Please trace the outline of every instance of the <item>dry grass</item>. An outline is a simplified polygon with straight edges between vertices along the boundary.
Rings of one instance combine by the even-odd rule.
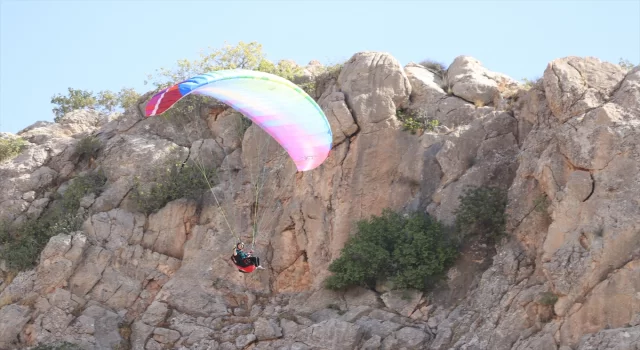
[[[16,276],[16,272],[14,271],[10,271],[5,274],[3,283],[2,284],[2,289],[0,289],[0,308],[1,308],[6,305],[12,304],[13,300],[10,294],[8,293],[2,293],[12,282]]]
[[[0,295],[0,308],[13,303],[13,301],[10,295],[7,293],[8,294]]]
[[[498,83],[498,92],[506,99],[512,98],[514,96],[518,93],[519,87],[515,84],[511,83],[505,78],[501,78],[501,79]]]
[[[118,329],[119,332],[123,339],[128,340],[129,340],[132,332],[130,326],[125,324],[126,325],[121,325]]]
[[[20,300],[19,304],[23,306],[33,307],[36,303],[39,296],[37,293],[32,293],[34,292],[30,293]]]

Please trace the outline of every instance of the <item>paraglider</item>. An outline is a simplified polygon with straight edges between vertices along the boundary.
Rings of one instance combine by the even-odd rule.
[[[243,252],[244,247],[244,243],[239,242],[234,249],[233,253],[232,258],[233,263],[237,266],[240,272],[247,273],[253,272],[256,269],[264,269],[260,264],[258,257],[251,256],[253,252],[251,250],[247,253]]]
[[[182,98],[190,94],[206,95],[214,98],[230,106],[254,122],[277,141],[287,152],[296,165],[298,171],[309,171],[321,165],[328,156],[332,145],[332,133],[328,120],[321,109],[314,100],[299,87],[288,80],[268,73],[241,69],[216,71],[196,76],[158,92],[146,105],[145,113],[147,117],[162,114]]]
[[[146,117],[159,115],[168,110],[181,99],[190,94],[204,95],[209,96],[228,105],[248,118],[273,138],[288,154],[295,164],[298,171],[307,171],[317,168],[327,159],[332,146],[333,137],[329,122],[318,104],[298,86],[288,80],[278,76],[262,72],[240,69],[216,71],[199,75],[162,90],[153,96],[146,105],[145,112]],[[248,273],[261,268],[258,257],[245,256],[237,244],[231,259],[240,272]],[[227,221],[228,228],[233,231]],[[237,261],[237,256],[243,256]]]

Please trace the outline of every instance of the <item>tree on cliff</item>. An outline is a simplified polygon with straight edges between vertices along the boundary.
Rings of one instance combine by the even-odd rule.
[[[422,290],[430,288],[443,277],[458,257],[459,248],[466,237],[479,236],[487,238],[489,242],[494,243],[505,234],[505,209],[507,201],[505,190],[493,187],[467,188],[460,197],[460,204],[456,212],[455,224],[450,228],[424,213],[418,212],[402,215],[386,208],[380,216],[376,216],[357,222],[355,234],[349,238],[341,252],[341,256],[329,265],[329,271],[333,273],[326,281],[326,287],[335,290],[359,285],[372,288],[381,283],[388,284],[395,289],[413,288]]]
[[[379,216],[373,216],[369,219],[358,221],[356,233],[348,240],[339,257],[329,267],[329,271],[335,273],[326,280],[326,286],[330,289],[339,289],[357,285],[362,285],[373,289],[377,283],[390,282],[394,288],[407,288],[426,289],[441,277],[456,259],[458,250],[455,242],[449,239],[442,224],[424,213],[413,213],[405,216],[387,209]]]
[[[140,96],[136,91],[130,88],[124,88],[117,92],[106,90],[101,91],[96,95],[91,91],[76,89],[69,87],[67,96],[57,94],[52,97],[50,102],[55,106],[52,110],[55,116],[53,121],[58,122],[65,114],[74,110],[90,108],[103,112],[112,112],[119,107],[123,109],[128,108],[136,103]]]

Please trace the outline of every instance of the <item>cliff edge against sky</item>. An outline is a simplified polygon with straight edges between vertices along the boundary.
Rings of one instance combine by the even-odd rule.
[[[28,142],[18,155],[0,164],[0,217],[8,226],[46,219],[54,202],[73,209],[72,216],[53,225],[45,246],[33,267],[15,270],[5,261],[0,270],[0,349],[13,349],[65,342],[87,349],[497,349],[611,350],[638,349],[640,337],[640,66],[630,70],[594,58],[568,57],[551,61],[540,80],[526,86],[502,74],[489,71],[472,57],[460,56],[443,72],[413,62],[404,67],[388,53],[359,52],[315,87],[314,96],[327,116],[334,135],[330,158],[313,172],[297,173],[272,140],[254,124],[237,133],[244,117],[230,109],[208,104],[177,119],[145,118],[141,112],[149,94],[119,116],[106,116],[91,110],[70,111],[57,123],[37,122],[16,135]],[[358,220],[379,214],[385,209],[425,212],[445,224],[453,224],[465,188],[494,187],[507,191],[506,235],[495,244],[477,237],[468,240],[443,283],[431,291],[352,288],[340,292],[323,288],[330,263],[336,259]],[[151,188],[159,169],[196,158],[209,168],[222,169],[219,182],[198,200],[179,198],[151,211],[141,210],[136,194]],[[268,270],[244,275],[227,261],[236,240],[229,227],[249,243],[255,190],[251,183],[268,169],[268,177],[261,190],[260,233],[253,242]],[[407,116],[428,117],[431,126],[407,130]],[[315,79],[316,61],[304,68],[309,79]],[[79,219],[79,229],[64,229]],[[34,254],[27,248],[11,254]]]

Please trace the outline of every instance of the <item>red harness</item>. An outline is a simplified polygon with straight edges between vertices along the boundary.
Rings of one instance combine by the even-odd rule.
[[[230,259],[232,263],[233,264],[237,267],[240,272],[245,273],[249,273],[253,272],[256,268],[257,267],[253,264],[246,266],[241,266],[236,263],[234,258],[233,255]]]

